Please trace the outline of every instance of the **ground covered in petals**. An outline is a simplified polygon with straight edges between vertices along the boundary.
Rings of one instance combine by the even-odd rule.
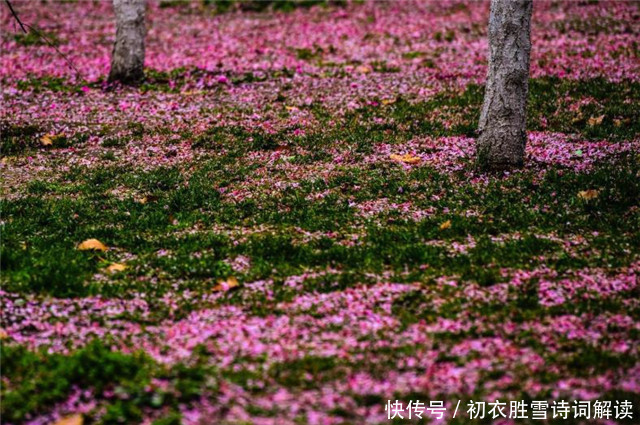
[[[22,20],[47,36],[23,35],[3,4],[1,65],[2,273],[2,418],[8,424],[47,424],[71,414],[82,414],[86,424],[387,424],[386,400],[443,400],[451,411],[458,400],[628,400],[640,407],[640,6],[637,2],[535,2],[526,168],[494,176],[477,172],[472,158],[486,72],[488,3],[478,2],[365,2],[249,7],[249,3],[163,1],[149,4],[146,81],[138,88],[111,87],[105,83],[115,31],[111,2],[12,2]],[[101,242],[97,250],[78,249],[91,238]],[[453,420],[448,411],[447,423],[469,423],[464,415]]]

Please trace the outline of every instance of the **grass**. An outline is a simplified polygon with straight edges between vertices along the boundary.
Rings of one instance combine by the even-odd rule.
[[[358,152],[364,154],[371,150],[372,142],[393,141],[401,143],[421,134],[435,137],[464,135],[475,137],[483,93],[482,86],[470,85],[462,92],[446,92],[438,94],[429,100],[415,103],[400,98],[388,105],[364,107],[349,113],[341,121],[342,126],[299,137],[291,137],[292,128],[273,135],[231,126],[212,128],[193,141],[193,147],[207,149],[227,149],[230,160],[243,154],[245,146],[237,141],[252,139],[251,150],[275,150],[287,146],[289,140],[294,139],[298,146],[312,150],[314,154],[306,158],[296,158],[297,161],[315,161],[324,159],[323,150],[335,140],[343,139],[350,143],[354,142]],[[528,130],[574,134],[590,140],[634,140],[640,133],[640,96],[640,84],[631,82],[617,84],[600,79],[577,81],[552,78],[539,78],[530,80],[528,116]],[[0,154],[4,156],[22,154],[33,150],[81,146],[88,139],[88,134],[78,134],[68,137],[63,135],[55,138],[53,146],[43,146],[39,139],[45,132],[33,124],[14,124],[4,120],[1,124]],[[170,72],[147,71],[147,78],[140,90],[179,92],[182,85],[207,71],[177,69]],[[64,80],[54,78],[34,79],[18,83],[19,89],[39,92],[44,90],[80,92],[84,83],[75,86],[66,84]],[[326,123],[335,117],[318,105],[310,105],[310,109],[318,121]],[[102,146],[116,148],[124,147],[126,143],[122,136],[106,138]],[[252,73],[229,78],[235,85],[256,82]],[[132,137],[140,138],[145,128],[132,128],[129,132]],[[394,72],[383,64],[372,64],[380,72]],[[116,161],[117,157],[112,153],[105,153],[105,160]],[[281,71],[260,78],[281,78]],[[312,51],[302,50],[297,55],[315,55]],[[374,123],[375,118],[385,118],[386,124]]]
[[[239,9],[244,11],[261,12],[269,10],[277,11],[290,12],[299,8],[306,8],[318,5],[325,6],[330,5],[343,5],[347,3],[341,0],[245,0],[241,1],[235,0],[203,0],[203,5],[214,7],[217,13],[224,13],[235,9]]]
[[[602,79],[580,80],[567,80],[551,77],[530,79],[528,110],[528,130],[548,131],[579,135],[590,140],[632,140],[640,134],[640,83],[634,82],[613,83]],[[400,98],[385,106],[367,106],[347,115],[347,125],[357,126],[376,117],[386,118],[392,117],[395,124],[377,130],[402,130],[409,133],[436,136],[462,135],[475,136],[483,95],[483,86],[469,85],[463,92],[445,91],[426,101],[412,102]],[[212,72],[204,70],[179,68],[168,72],[147,70],[145,83],[139,88],[143,91],[157,91],[179,93],[186,85]],[[63,79],[48,77],[29,79],[18,83],[19,89],[40,92],[45,90],[81,93],[81,86],[88,85],[100,89],[102,82],[89,83],[83,82],[76,85],[67,84]],[[252,73],[227,76],[232,84],[248,84],[271,79],[290,78],[293,74],[286,69],[256,76]],[[211,136],[219,136],[228,132],[238,138],[245,129],[223,128],[213,128]],[[308,49],[299,49],[296,53],[299,59],[312,60],[322,53]],[[394,72],[398,70],[383,63],[371,63],[375,72]],[[333,115],[316,105],[311,105],[317,118],[329,119]],[[202,146],[205,140],[197,140],[195,146]],[[370,137],[376,128],[367,128]],[[20,135],[18,127],[10,135]],[[208,90],[219,90],[220,86],[213,86]],[[31,136],[26,128],[24,136]],[[323,137],[328,138],[333,135],[325,133]],[[2,144],[10,143],[3,137]],[[1,149],[8,152],[13,150]]]
[[[138,258],[126,277],[131,278],[159,272],[169,280],[194,280],[223,277],[231,272],[223,260],[244,254],[254,260],[246,278],[257,279],[271,275],[286,276],[310,268],[332,267],[378,273],[390,269],[399,273],[408,267],[419,276],[456,275],[488,285],[500,279],[496,272],[502,268],[532,268],[543,263],[559,270],[584,267],[623,266],[633,261],[635,251],[628,249],[638,243],[638,211],[634,206],[640,195],[640,187],[635,177],[640,171],[637,159],[633,154],[611,165],[603,165],[591,173],[550,172],[539,182],[531,172],[493,181],[488,185],[463,184],[434,171],[418,170],[408,173],[393,169],[377,177],[381,170],[348,169],[342,176],[319,186],[309,181],[275,194],[237,202],[226,201],[212,186],[226,186],[238,176],[251,172],[241,167],[231,170],[225,159],[205,161],[186,181],[179,168],[160,168],[147,173],[133,173],[117,166],[65,176],[64,182],[36,181],[29,184],[30,195],[4,203],[5,231],[2,260],[5,285],[10,291],[44,292],[59,296],[86,295],[103,289],[83,284],[108,261],[115,261],[121,252],[131,252]],[[420,222],[394,217],[393,210],[369,219],[358,216],[346,198],[359,202],[385,197],[396,203],[412,201],[417,208],[433,206],[430,193],[438,193],[437,214]],[[539,238],[536,234],[589,235],[598,232],[591,245],[601,254],[593,257],[571,256],[556,242]],[[337,243],[339,238],[322,237],[300,244],[291,229],[350,235],[356,228],[361,235],[361,245],[350,247]],[[214,227],[230,229],[236,226],[255,229],[266,225],[272,232],[248,234],[245,240],[235,244],[229,236],[212,231]],[[425,241],[462,242],[470,234],[478,243],[465,254],[452,254],[443,247],[427,245]],[[74,247],[87,238],[98,238],[116,250],[100,255],[79,251]],[[143,204],[131,196],[120,199],[107,195],[112,188],[124,186],[153,200]],[[577,190],[597,187],[602,193],[596,200],[584,201],[577,197]],[[307,198],[315,190],[336,190],[338,194],[314,202]],[[488,237],[517,232],[524,236],[513,241],[495,242]],[[155,252],[161,249],[172,250],[173,256],[157,258]],[[184,230],[198,227],[203,230],[188,236],[177,236]],[[430,265],[428,273],[414,270],[420,263]],[[440,224],[450,219],[450,229],[440,230]],[[479,215],[466,217],[464,211],[477,211]],[[618,230],[621,221],[628,223],[624,232]],[[399,194],[397,187],[410,188]],[[349,190],[357,185],[357,195]]]
[[[142,353],[126,354],[111,351],[108,342],[95,341],[69,355],[48,354],[44,351],[33,352],[21,347],[2,346],[3,371],[2,392],[3,396],[2,413],[3,419],[17,424],[31,414],[45,411],[53,403],[64,401],[72,390],[89,390],[105,409],[105,413],[101,420],[102,424],[132,423],[141,420],[144,409],[157,409],[164,405],[169,417],[176,417],[178,405],[199,397],[206,386],[206,368],[180,365],[169,369],[155,363]],[[154,381],[166,381],[169,389],[154,388]]]
[[[124,149],[128,139],[142,137],[146,130],[138,123],[129,123],[128,136],[107,138],[102,146],[111,149],[101,156],[107,167],[71,170],[58,181],[31,181],[24,196],[4,203],[5,232],[2,261],[5,282],[11,290],[70,296],[104,292],[104,288],[92,286],[87,280],[121,252],[135,253],[139,262],[125,274],[127,280],[161,271],[164,278],[194,280],[223,277],[230,272],[223,260],[239,255],[249,255],[255,260],[246,278],[265,278],[275,269],[279,277],[325,266],[376,272],[389,269],[399,272],[409,265],[429,264],[429,273],[413,271],[417,276],[456,275],[488,285],[500,280],[497,272],[501,267],[528,268],[538,266],[537,256],[561,270],[578,267],[629,264],[635,254],[628,248],[638,244],[638,213],[634,206],[640,194],[637,157],[631,154],[612,165],[604,164],[589,174],[552,170],[540,182],[532,171],[492,181],[486,186],[463,183],[455,174],[447,176],[425,166],[408,172],[388,163],[374,168],[344,166],[327,181],[301,180],[298,185],[272,194],[256,186],[257,197],[232,203],[211,187],[234,188],[261,166],[245,159],[250,151],[273,151],[294,144],[310,154],[290,156],[292,163],[308,167],[332,157],[327,152],[334,140],[343,140],[358,159],[370,154],[374,142],[402,143],[417,134],[437,136],[473,134],[483,89],[472,85],[461,94],[441,93],[431,100],[415,104],[400,99],[388,106],[363,108],[338,119],[342,125],[321,132],[292,137],[287,129],[274,134],[230,126],[212,128],[195,139],[192,148],[211,153],[225,151],[225,155],[205,160],[187,175],[178,166],[141,172],[119,166],[113,150]],[[581,133],[584,137],[630,139],[639,133],[637,112],[626,104],[627,99],[638,101],[635,83],[629,85],[590,81],[583,82],[540,79],[531,81],[530,128],[541,129],[541,116],[554,117],[546,123],[546,130]],[[397,203],[410,202],[417,208],[435,207],[439,213],[417,224],[389,210],[371,219],[360,218],[349,202],[359,203],[381,198]],[[555,243],[537,237],[533,234],[587,235],[600,232],[592,241],[599,257],[570,256]],[[35,125],[19,126],[3,123],[3,154],[16,154],[33,145],[41,130]],[[204,224],[225,228],[271,226],[272,234],[253,234],[240,244],[205,228],[190,238],[166,237]],[[294,227],[311,232],[361,233],[362,245],[348,248],[327,237],[300,244],[291,233]],[[551,99],[573,102],[586,97],[597,100],[580,113],[585,117],[603,113],[606,117],[598,127],[555,112],[568,110]],[[465,254],[453,256],[442,247],[424,245],[427,240],[461,241],[471,234],[479,245]],[[79,242],[93,236],[118,249],[104,258],[73,249]],[[526,237],[509,243],[492,243],[486,236],[520,232]],[[577,189],[599,188],[600,198],[586,202],[576,198]],[[447,128],[435,118],[443,112],[460,117],[454,126]],[[312,105],[312,110],[321,123],[336,118]],[[68,145],[80,145],[89,136],[81,133],[65,140]],[[158,259],[154,253],[161,249],[177,250],[173,257]],[[394,119],[388,124],[370,124],[376,117],[389,115]],[[326,190],[331,194],[318,201],[309,200],[309,195]],[[117,198],[108,194],[118,187],[131,195]],[[440,232],[439,224],[450,219],[452,228]],[[616,126],[613,120],[631,120],[630,125]],[[620,221],[629,223],[625,232],[618,231]],[[192,258],[193,253],[205,250],[201,258]],[[271,170],[271,178],[280,178],[278,170]],[[139,203],[141,196],[151,202]],[[468,218],[465,211],[477,212]]]
[[[80,146],[88,140],[88,134],[79,133],[69,138],[65,134],[56,135],[49,135],[49,144],[43,143],[42,138],[46,132],[36,124],[13,124],[8,121],[2,120],[0,123],[0,156],[2,157],[15,155],[39,149],[43,150],[56,149],[61,149]]]
[[[389,161],[365,162],[379,142],[400,146],[418,136],[474,136],[483,88],[474,85],[461,92],[446,92],[420,103],[401,99],[340,114],[316,104],[307,106],[319,128],[297,136],[293,127],[271,133],[232,125],[215,126],[200,134],[179,134],[201,157],[192,163],[146,169],[118,161],[131,142],[139,143],[144,136],[168,131],[129,122],[122,132],[106,137],[98,149],[99,166],[55,170],[45,179],[32,179],[2,202],[1,282],[4,290],[22,296],[145,298],[152,313],[147,318],[125,313],[126,319],[147,327],[171,316],[175,321],[204,306],[195,296],[168,307],[160,296],[189,289],[201,294],[210,293],[216,281],[236,275],[241,285],[216,301],[217,305],[237,305],[255,316],[282,315],[281,304],[305,293],[331,293],[384,280],[421,286],[395,298],[391,311],[405,329],[418,323],[466,317],[481,324],[542,322],[563,316],[628,315],[636,321],[640,316],[637,305],[625,302],[638,298],[637,290],[622,291],[614,299],[576,295],[576,300],[547,308],[539,300],[539,279],[534,277],[509,290],[503,303],[468,301],[462,291],[470,285],[482,292],[508,280],[515,271],[531,271],[544,266],[564,276],[583,268],[619,269],[637,263],[640,243],[640,157],[634,152],[601,160],[587,173],[554,165],[543,172],[535,168],[481,182],[468,181],[468,169],[448,173],[427,165],[407,169]],[[3,417],[17,423],[66,399],[74,387],[90,390],[106,411],[100,423],[135,423],[148,411],[159,412],[155,425],[180,423],[180,408],[204,395],[215,398],[217,379],[225,379],[259,395],[263,390],[254,384],[259,380],[294,390],[313,390],[352,371],[364,371],[382,376],[403,355],[414,355],[432,347],[381,347],[375,359],[388,359],[381,363],[363,362],[349,366],[337,359],[311,354],[289,361],[266,364],[264,359],[251,359],[256,369],[235,367],[220,370],[206,363],[207,352],[203,346],[187,363],[168,368],[139,353],[127,354],[112,351],[108,341],[95,342],[66,354],[52,354],[3,343],[2,356],[6,379],[2,381]],[[638,91],[637,83],[612,84],[601,80],[569,81],[546,78],[531,80],[529,129],[569,133],[595,140],[629,140],[638,137]],[[637,362],[633,354],[616,354],[581,341],[563,339],[557,352],[550,354],[533,332],[512,336],[516,345],[529,348],[559,370],[539,379],[555,383],[561,375],[583,377],[631,367]],[[2,123],[2,154],[13,157],[38,152],[46,156],[67,145],[82,149],[90,134],[66,136],[63,145],[44,148],[37,142],[45,131],[34,124]],[[470,338],[490,338],[501,334],[495,326],[475,327],[464,331],[439,333],[434,344],[453,345]],[[364,216],[357,206],[381,200],[432,212],[419,221],[392,207]],[[170,73],[150,73],[145,90],[162,90],[188,71],[180,70]],[[319,173],[332,164],[336,140],[352,159],[333,168],[326,178]],[[98,253],[77,250],[78,243],[96,237],[112,249]],[[273,280],[273,293],[243,291],[242,284],[263,279]],[[469,356],[441,356],[435,363],[463,365],[474,358]],[[359,406],[384,403],[377,394],[354,397]],[[481,380],[498,380],[505,372],[494,367],[481,374]],[[448,275],[465,284],[458,287],[438,285],[437,278]],[[251,259],[247,268],[237,272],[230,264],[238,256]],[[128,264],[124,271],[109,275],[104,269],[114,261]],[[288,278],[310,275],[295,292],[286,283]],[[247,410],[266,417],[278,413],[249,404]],[[577,193],[590,189],[598,190],[598,197],[585,201]],[[278,160],[253,159],[252,154],[269,155],[283,153]],[[166,391],[148,387],[157,380],[170,383]],[[233,198],[235,191],[246,191],[252,196]],[[335,411],[349,423],[350,412]],[[604,115],[597,126],[588,119]],[[589,98],[577,109],[568,106]],[[583,244],[562,243],[582,238]],[[304,314],[321,316],[316,309]]]
[[[21,32],[14,34],[14,39],[19,45],[26,46],[58,46],[62,41],[57,37],[56,33],[52,32],[42,31],[37,31],[31,30],[26,33]]]

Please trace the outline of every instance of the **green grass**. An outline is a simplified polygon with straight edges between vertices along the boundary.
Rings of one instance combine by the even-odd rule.
[[[20,32],[15,34],[14,39],[17,43],[23,46],[45,46],[49,45],[58,46],[61,42],[57,35],[53,32],[28,30],[30,31],[26,33]]]
[[[107,341],[96,340],[69,355],[47,354],[44,350],[33,352],[19,346],[1,346],[3,366],[2,397],[2,415],[4,420],[16,423],[23,421],[27,415],[46,411],[52,404],[66,400],[73,388],[91,391],[96,400],[105,408],[105,414],[101,419],[100,424],[134,423],[141,420],[144,409],[165,407],[171,413],[166,416],[176,417],[178,405],[197,399],[208,386],[206,377],[208,372],[206,367],[177,365],[169,369],[154,362],[143,353],[127,354],[111,351]],[[152,379],[167,381],[169,390],[153,389]],[[112,392],[115,396],[107,396],[106,392]]]
[[[225,187],[252,172],[229,157],[205,161],[187,178],[179,168],[159,168],[142,174],[116,165],[96,170],[72,171],[60,181],[33,181],[28,187],[29,195],[4,202],[5,229],[2,257],[3,277],[7,290],[69,296],[116,290],[117,286],[106,289],[92,282],[90,277],[125,251],[138,257],[122,278],[127,281],[154,274],[168,280],[183,279],[197,285],[231,273],[224,260],[243,254],[253,259],[246,279],[284,276],[329,266],[363,273],[390,270],[400,273],[409,267],[410,279],[453,274],[488,286],[502,279],[497,271],[503,268],[533,268],[543,263],[560,271],[588,266],[609,267],[628,265],[635,257],[639,239],[640,221],[636,205],[640,195],[638,156],[628,155],[609,165],[603,164],[590,173],[549,171],[542,180],[527,172],[492,181],[487,186],[461,183],[454,177],[421,168],[407,173],[398,168],[365,170],[347,167],[343,174],[325,183],[302,181],[298,187],[237,202],[229,202],[211,187]],[[369,218],[359,217],[346,199],[362,202],[383,197],[398,203],[412,201],[416,208],[435,207],[438,214],[419,222],[406,220],[391,211]],[[535,234],[586,235],[599,256],[570,255],[556,242],[540,238]],[[462,242],[471,234],[478,245],[461,254],[449,253],[444,246],[428,246],[425,241]],[[213,226],[227,229],[269,227],[271,232],[250,233],[239,243],[213,230]],[[100,255],[76,250],[77,243],[93,237],[116,249]],[[319,237],[300,244],[293,228],[316,232],[335,232],[335,237]],[[360,232],[361,244],[350,247],[337,243],[342,236]],[[591,188],[601,190],[598,198],[587,202],[578,198],[577,191]],[[523,234],[520,239],[494,243],[488,237],[516,232]],[[133,194],[120,199],[109,194],[114,187],[126,187]],[[309,200],[307,195],[327,189],[337,192],[320,200]],[[156,250],[171,250],[172,256],[156,257]],[[449,219],[452,227],[441,231],[439,225]],[[143,194],[150,200],[143,204],[136,199]],[[191,234],[181,234],[194,227],[201,230]],[[430,266],[425,272],[417,269],[422,263]],[[433,202],[429,195],[438,193],[440,200]],[[465,216],[467,210],[478,211],[475,216]],[[627,223],[622,232],[619,223]]]
[[[21,153],[31,147],[35,146],[36,135],[45,133],[36,124],[16,125],[4,120],[0,122],[0,155],[5,156],[17,153]]]
[[[299,8],[306,8],[318,5],[326,6],[329,5],[343,5],[347,2],[340,0],[253,0],[203,0],[203,4],[207,6],[212,6],[219,13],[224,13],[235,8],[245,11],[261,12],[269,10],[289,12]]]
[[[147,173],[116,165],[89,170],[76,168],[56,181],[32,181],[27,188],[28,195],[6,203],[8,253],[2,257],[10,287],[16,289],[69,295],[103,290],[82,284],[105,263],[90,254],[74,251],[75,245],[86,238],[99,237],[111,246],[139,255],[140,264],[127,273],[143,275],[159,269],[168,278],[194,279],[219,277],[229,272],[221,261],[230,256],[246,254],[255,258],[248,278],[266,277],[274,267],[284,276],[310,267],[337,266],[378,272],[390,268],[401,271],[407,264],[429,263],[432,271],[458,275],[487,284],[500,280],[495,271],[501,267],[534,267],[537,262],[525,260],[542,254],[559,269],[589,265],[624,264],[632,260],[627,248],[637,242],[637,212],[633,208],[638,197],[637,156],[626,156],[613,165],[604,164],[591,174],[551,170],[540,183],[533,172],[518,174],[509,179],[493,180],[487,187],[460,183],[457,176],[440,174],[427,167],[407,172],[389,163],[373,168],[344,166],[329,181],[301,180],[298,187],[286,189],[275,195],[260,194],[259,187],[255,198],[233,203],[225,200],[213,187],[235,187],[260,166],[244,159],[249,151],[275,150],[292,142],[287,130],[274,134],[248,131],[240,127],[214,127],[196,139],[193,148],[212,152],[224,149],[227,155],[204,161],[187,176],[180,168],[159,168]],[[389,111],[366,108],[346,116],[341,128],[294,138],[294,144],[311,152],[308,156],[292,155],[292,162],[307,166],[331,158],[325,153],[334,140],[343,140],[359,158],[370,153],[373,142],[399,143],[418,131],[439,134],[472,132],[471,124],[450,130],[420,119],[439,107],[466,110],[480,94],[480,88],[471,88],[459,96],[443,95],[420,105],[401,101],[387,107]],[[556,244],[530,237],[500,246],[482,239],[486,235],[534,231],[539,233],[578,234],[602,233],[592,241],[601,254],[599,261],[569,257]],[[383,197],[398,203],[411,201],[416,208],[436,207],[441,213],[420,223],[408,222],[392,211],[369,220],[359,217],[346,200],[362,202]],[[275,226],[274,234],[252,234],[246,242],[235,246],[226,237],[213,235],[205,228],[187,241],[163,236],[169,232],[179,232],[206,223],[230,229],[236,227]],[[291,235],[290,229],[296,227],[315,232],[351,233],[353,227],[363,234],[364,246],[345,248],[327,237],[301,246]],[[424,246],[426,240],[462,241],[469,234],[479,239],[480,247],[454,259],[441,248]],[[388,127],[365,124],[373,117],[390,111],[398,124]],[[598,187],[603,195],[587,203],[576,197],[577,191]],[[171,249],[179,243],[180,249],[173,258],[157,259],[153,253],[160,249]],[[307,195],[327,189],[333,193],[319,201],[308,201]],[[33,126],[5,132],[7,139],[20,132],[35,134],[39,130]],[[126,189],[132,194],[119,200],[108,193],[117,187]],[[216,247],[199,260],[188,257],[212,244]],[[140,137],[146,129],[131,124],[131,138]],[[104,144],[115,149],[122,147],[121,139],[107,139]],[[453,226],[442,233],[439,224],[450,219]],[[629,222],[628,232],[618,232],[620,221]],[[142,205],[137,199],[143,196],[151,201]],[[476,211],[477,216],[465,217],[467,210]],[[388,133],[404,125],[405,131]],[[318,111],[320,119],[328,119],[324,112]],[[429,200],[434,193],[441,198],[437,201]],[[280,173],[274,170],[271,177],[278,178]],[[115,254],[108,253],[106,260],[112,260]]]
[[[40,138],[45,135],[46,131],[35,124],[13,124],[8,121],[2,120],[0,123],[0,157],[3,157],[22,154],[37,149],[42,150],[61,149],[81,146],[88,140],[89,136],[83,133],[78,133],[69,137],[63,134],[55,135],[50,136],[51,145],[44,145]]]
[[[576,134],[591,140],[632,140],[640,135],[640,83],[634,82],[611,83],[603,79],[579,80],[568,80],[551,77],[530,79],[528,110],[528,129]],[[426,101],[414,102],[399,98],[392,104],[383,106],[368,106],[346,115],[342,122],[350,131],[346,135],[355,133],[350,139],[365,131],[363,135],[375,139],[379,135],[385,135],[390,131],[398,133],[401,140],[407,140],[416,135],[445,136],[458,135],[475,136],[483,97],[483,86],[469,85],[463,92],[445,91]],[[183,86],[210,73],[206,70],[178,68],[169,72],[147,70],[145,83],[139,88],[143,91],[180,92]],[[60,78],[35,78],[18,82],[18,89],[39,92],[45,90],[81,93],[81,86],[90,85],[100,89],[101,82],[70,85]],[[284,69],[257,77],[252,73],[227,76],[232,84],[249,84],[270,79],[289,78],[293,74],[288,70]],[[206,147],[209,141],[231,136],[238,138],[247,134],[247,129],[232,128],[214,128],[196,140],[195,146]],[[301,142],[306,146],[319,138],[328,142],[338,135],[325,128],[322,134],[314,134],[302,137]],[[318,105],[308,106],[319,121],[325,122],[336,117]],[[299,49],[296,54],[300,59],[312,60],[323,53],[319,50]],[[272,148],[275,140],[283,135],[262,135],[258,132],[253,134]],[[397,72],[383,63],[372,63],[375,72]],[[375,117],[393,119],[393,123],[381,125],[371,123]],[[22,133],[15,127],[9,134],[14,138],[21,135],[29,136],[29,128]],[[221,86],[214,86],[209,90],[219,90]],[[3,135],[2,144],[9,143]],[[3,148],[8,154],[12,150]],[[274,140],[263,140],[270,137]]]
[[[546,76],[545,78],[530,79],[527,124],[529,130],[549,131],[580,135],[589,139],[631,140],[640,134],[640,84],[631,82],[621,84],[609,82],[603,79],[585,80],[563,80]],[[483,86],[470,85],[461,93],[441,93],[426,101],[414,103],[400,99],[395,103],[384,108],[367,107],[360,110],[357,116],[368,118],[375,116],[386,117],[390,113],[399,126],[409,126],[408,130],[413,134],[422,134],[434,136],[460,135],[475,136],[484,93]],[[570,110],[569,105],[587,99],[593,99],[576,110]],[[589,119],[603,117],[601,124],[590,124]],[[443,125],[446,119],[453,119],[454,124],[448,128]]]
[[[470,182],[466,171],[447,173],[425,165],[408,169],[391,162],[363,163],[380,143],[400,146],[417,136],[474,136],[482,97],[482,87],[472,86],[461,92],[445,92],[419,103],[404,99],[339,114],[317,103],[305,106],[317,125],[298,137],[293,126],[272,133],[236,126],[216,126],[196,136],[187,131],[178,135],[200,156],[193,163],[147,169],[117,162],[131,143],[139,143],[144,135],[167,134],[168,128],[150,128],[132,121],[120,129],[100,128],[95,135],[106,136],[92,154],[99,158],[97,166],[58,170],[59,162],[51,161],[51,175],[26,182],[2,202],[1,282],[4,291],[39,297],[143,297],[149,306],[149,316],[126,312],[120,318],[148,327],[171,317],[176,321],[209,304],[193,295],[168,306],[160,296],[170,292],[209,293],[217,280],[236,275],[241,287],[224,294],[215,304],[237,305],[255,316],[284,315],[282,305],[303,293],[326,293],[379,283],[384,272],[386,281],[421,284],[393,301],[392,312],[404,327],[462,317],[488,324],[541,322],[565,315],[586,316],[622,314],[638,320],[638,306],[624,302],[639,297],[637,289],[608,298],[579,293],[569,302],[547,308],[540,303],[537,277],[510,288],[503,303],[468,301],[463,292],[471,283],[481,290],[509,280],[513,272],[547,267],[563,276],[583,268],[619,269],[637,263],[640,243],[640,157],[634,152],[604,159],[586,173],[560,167],[534,168],[480,183]],[[225,379],[259,395],[264,389],[255,382],[309,391],[359,370],[381,377],[402,357],[475,338],[501,336],[498,326],[435,334],[433,347],[382,347],[373,361],[347,365],[333,358],[310,355],[284,363],[266,364],[266,359],[235,359],[257,367],[217,369],[206,363],[206,348],[198,349],[187,365],[165,368],[144,355],[112,352],[106,340],[66,354],[51,354],[3,344],[2,416],[17,424],[29,414],[42,413],[66,399],[73,387],[92,390],[106,413],[100,423],[135,423],[149,408],[163,412],[156,425],[179,424],[179,407],[205,396],[215,397],[217,379]],[[629,82],[569,81],[546,78],[531,80],[529,129],[572,133],[588,139],[628,140],[638,137],[638,85]],[[624,370],[636,364],[633,355],[612,353],[578,340],[560,339],[558,350],[548,350],[534,332],[523,332],[512,336],[515,345],[529,348],[560,369],[539,378],[541,382],[557,382],[561,376],[589,377],[601,372]],[[38,141],[45,131],[34,124],[2,123],[2,155],[23,156],[37,150],[49,160],[50,150],[72,145],[82,151],[89,134],[72,135],[46,150]],[[394,209],[363,217],[356,206],[381,199],[398,204],[410,202],[414,210],[432,209],[432,214],[417,222]],[[186,81],[192,71],[178,70],[167,73],[150,72],[144,90],[169,90],[169,81]],[[333,160],[337,139],[352,160],[336,167],[326,179],[316,175]],[[78,251],[78,243],[96,237],[112,249],[106,252]],[[62,90],[62,82],[33,80],[23,89]],[[274,282],[268,292],[243,290],[242,284],[262,279]],[[435,362],[462,365],[474,358],[473,352],[466,356],[440,356]],[[479,381],[495,381],[504,374],[500,364],[481,373]],[[229,263],[239,255],[251,260],[247,270],[235,272]],[[384,403],[378,395],[359,395],[355,401],[362,406]],[[316,272],[294,290],[285,283],[289,277]],[[253,153],[269,154],[281,152],[281,159],[270,163],[250,158]],[[147,385],[154,379],[169,383],[169,391],[146,391]],[[115,261],[127,264],[125,271],[109,275],[103,269]],[[249,404],[247,411],[267,417],[278,413]],[[456,277],[459,287],[435,284],[440,276]],[[584,200],[577,193],[590,189],[599,190],[596,199]],[[228,193],[246,189],[252,197],[235,200]],[[285,96],[272,106],[286,118]],[[574,246],[561,243],[583,236],[585,243]],[[601,344],[615,338],[616,329],[608,329]],[[594,99],[577,109],[568,106],[588,97]],[[467,244],[471,237],[475,244],[457,252],[454,244]],[[253,81],[250,76],[236,76],[239,85]],[[322,310],[311,308],[304,313],[319,318]],[[589,124],[589,118],[605,115],[599,125]],[[334,414],[350,420],[349,412],[335,410]],[[381,64],[377,72],[394,72]],[[105,391],[119,394],[112,399],[103,395]],[[253,176],[269,176],[266,184]],[[312,195],[326,192],[326,196],[314,200]],[[301,174],[290,178],[291,167]]]

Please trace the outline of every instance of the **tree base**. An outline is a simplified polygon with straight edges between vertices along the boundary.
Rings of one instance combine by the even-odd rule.
[[[145,79],[144,72],[140,71],[140,72],[129,73],[125,73],[111,72],[108,77],[107,82],[110,83],[118,83],[131,86],[136,86],[142,83]]]
[[[476,165],[479,170],[483,172],[497,172],[512,171],[524,167],[524,161],[512,162],[502,162],[488,161],[477,158]]]

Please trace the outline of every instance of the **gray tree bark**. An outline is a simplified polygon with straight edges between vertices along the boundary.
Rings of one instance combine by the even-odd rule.
[[[116,19],[116,40],[114,46],[111,63],[111,68],[108,79],[109,83],[117,81],[126,84],[135,84],[141,81],[144,77],[145,37],[146,33],[145,24],[145,12],[146,0],[114,0],[113,2]]]
[[[530,36],[530,28],[533,0],[492,0],[491,5],[489,25],[489,70],[485,89],[484,102],[479,123],[479,137],[476,144],[476,152],[478,163],[484,170],[505,170],[521,166],[524,161],[526,138],[526,112],[531,45]]]

